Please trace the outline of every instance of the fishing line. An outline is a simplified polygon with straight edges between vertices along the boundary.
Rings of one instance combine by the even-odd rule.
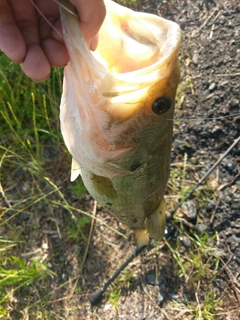
[[[199,115],[198,114],[199,118],[182,118],[176,119],[181,121],[183,120],[186,121],[203,121],[210,120],[208,121],[213,120],[220,120],[225,118],[229,118],[233,117],[238,116],[240,115],[239,111],[238,113],[234,113],[230,115],[215,117],[211,117],[203,118],[203,115]],[[173,119],[169,119],[167,120],[171,120]]]
[[[222,161],[230,152],[239,142],[240,140],[240,135],[225,152],[215,163],[204,175],[200,180],[185,197],[181,200],[169,214],[168,219],[172,218],[175,212],[181,207],[183,203],[191,197],[191,196],[202,183],[209,175]]]
[[[173,119],[167,118],[166,121],[186,121],[184,122],[191,121],[196,121],[202,122],[207,121],[220,120],[235,117],[240,115],[240,113],[235,113],[231,115],[230,115],[215,117],[209,117],[203,118],[203,115],[199,115],[198,114],[199,118],[177,118],[177,115],[175,115]]]
[[[56,0],[53,0],[54,2],[60,6],[73,15],[78,18],[78,15],[74,12],[72,11],[63,4]]]
[[[37,11],[42,17],[53,29],[64,41],[64,38],[60,32],[55,27],[47,18],[38,7],[34,2],[35,1],[31,0],[32,5],[34,6]],[[77,14],[68,9],[68,8],[58,1],[57,0],[53,0],[55,3],[62,7],[67,11],[73,15],[78,18]],[[60,20],[60,15],[59,18]]]
[[[55,32],[56,30],[56,32],[63,40],[63,37],[60,33],[54,26],[45,16],[34,2],[35,1],[31,0],[32,5],[34,6],[37,11],[48,24],[52,27]],[[52,1],[56,2],[55,0]]]

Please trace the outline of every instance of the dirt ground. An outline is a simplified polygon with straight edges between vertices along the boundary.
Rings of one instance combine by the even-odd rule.
[[[131,234],[120,235],[105,225],[119,230],[116,220],[100,207],[94,208],[94,200],[88,195],[81,201],[73,196],[68,187],[69,181],[63,182],[61,190],[65,197],[71,200],[72,205],[94,214],[99,218],[94,224],[91,233],[88,225],[84,228],[87,238],[82,237],[79,242],[67,239],[66,230],[70,222],[69,213],[62,210],[57,211],[62,237],[58,237],[57,225],[49,218],[48,209],[40,205],[41,216],[38,221],[39,228],[37,232],[39,241],[48,243],[48,265],[57,275],[49,280],[51,289],[54,293],[46,303],[46,308],[54,310],[54,319],[105,319],[143,320],[152,319],[220,319],[237,320],[240,316],[240,180],[240,152],[238,144],[214,171],[208,180],[213,190],[215,196],[204,200],[204,206],[197,196],[190,198],[197,207],[197,218],[184,227],[184,233],[179,233],[178,222],[169,221],[167,231],[171,244],[179,246],[179,254],[187,252],[188,244],[184,243],[184,235],[204,230],[209,236],[217,234],[217,246],[216,253],[222,258],[212,286],[208,288],[208,281],[200,281],[198,277],[194,278],[196,282],[190,285],[186,276],[179,276],[175,257],[163,242],[150,250],[146,250],[136,258],[103,297],[102,301],[94,308],[90,307],[89,298],[93,292],[101,287],[131,253],[135,247],[134,239]],[[181,80],[179,98],[177,98],[172,153],[172,170],[187,160],[189,168],[187,180],[197,182],[227,149],[240,134],[240,5],[238,0],[180,0],[164,1],[151,0],[134,3],[136,9],[156,14],[179,23],[184,35],[180,53]],[[204,316],[193,311],[203,304],[211,290],[221,302],[219,312],[212,312],[215,316]],[[174,196],[174,191],[170,181],[167,192],[168,197]],[[83,263],[83,258],[88,241],[89,231],[91,236],[87,253]],[[13,313],[12,319],[20,319],[17,313]],[[71,285],[63,285],[71,279]],[[206,264],[211,259],[206,256]],[[28,224],[25,220],[23,215],[22,222]],[[26,233],[26,239],[32,237]]]

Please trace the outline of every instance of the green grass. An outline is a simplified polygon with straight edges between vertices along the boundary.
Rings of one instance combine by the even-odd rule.
[[[80,219],[76,219],[72,220],[68,228],[67,233],[66,233],[69,238],[70,239],[74,239],[78,244],[83,238],[86,242],[87,240],[87,239],[84,233],[84,228],[90,224],[90,219],[87,217],[83,217]]]
[[[11,286],[16,288],[13,290],[16,290],[24,286],[28,286],[29,285],[38,279],[44,278],[49,275],[54,275],[54,273],[49,269],[44,264],[39,261],[33,261],[29,266],[25,261],[18,257],[11,256],[11,257],[6,258],[4,262],[4,266],[0,266],[0,287],[3,289]],[[4,295],[3,299],[7,297]],[[3,300],[0,301],[3,302]]]
[[[76,183],[68,186],[69,190],[71,190],[74,196],[77,197],[83,197],[86,193],[87,190],[86,189],[84,185],[83,184],[82,180],[76,180]]]
[[[63,72],[59,69],[52,70],[50,79],[42,83],[35,83],[22,74],[19,66],[13,63],[0,53],[0,135],[1,139],[0,150],[0,192],[2,199],[0,203],[0,270],[0,319],[13,317],[11,310],[16,308],[9,306],[14,302],[17,310],[23,315],[24,312],[30,313],[36,319],[51,319],[50,312],[46,313],[46,301],[52,296],[49,280],[54,278],[54,273],[45,260],[44,250],[41,246],[45,240],[39,230],[41,222],[40,211],[47,215],[52,222],[52,228],[61,233],[58,223],[58,212],[62,210],[66,211],[77,223],[77,230],[73,229],[70,223],[66,227],[68,231],[68,239],[75,238],[84,242],[86,238],[82,230],[85,225],[89,223],[89,218],[84,216],[84,212],[78,209],[78,213],[72,208],[61,191],[64,184],[68,185],[68,177],[70,165],[70,157],[65,147],[60,133],[59,118],[59,106],[61,94]],[[80,199],[87,192],[81,181],[78,181],[70,187],[68,193]],[[39,294],[35,297],[30,294],[33,290]],[[23,293],[30,299],[20,299]]]

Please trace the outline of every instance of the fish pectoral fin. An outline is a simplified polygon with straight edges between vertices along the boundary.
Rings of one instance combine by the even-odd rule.
[[[161,201],[161,202],[157,209],[149,216],[147,218],[146,225],[149,236],[157,241],[159,241],[163,238],[165,229],[166,220],[166,216],[165,201],[163,197]]]
[[[149,244],[149,237],[148,233],[146,229],[141,229],[143,230],[135,230],[134,232],[138,248],[139,247],[141,247]]]
[[[73,182],[80,174],[81,176],[81,168],[79,164],[73,159],[75,158],[72,158],[71,172],[70,181]]]

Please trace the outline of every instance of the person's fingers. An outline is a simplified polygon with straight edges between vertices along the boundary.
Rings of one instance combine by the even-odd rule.
[[[20,1],[12,0],[8,0],[10,6],[15,20],[15,22],[23,37],[27,45],[35,44],[39,44],[39,34],[36,14],[35,9],[31,2],[31,0],[24,0]]]
[[[20,1],[12,0],[8,0],[12,10],[13,16],[15,17],[15,21],[18,28],[19,29],[26,44],[26,54],[22,63],[21,64],[22,69],[26,75],[34,80],[39,81],[46,79],[49,75],[50,71],[50,66],[48,61],[41,47],[39,31],[37,18],[36,11],[31,1],[32,0],[24,0]]]
[[[32,45],[28,45],[28,49],[27,54],[24,61],[21,65],[21,67],[23,71],[27,76],[33,80],[38,81],[42,81],[48,78],[50,73],[50,66],[48,61],[41,47],[37,44],[30,44]]]
[[[53,39],[49,38],[48,38],[42,41],[42,47],[47,58],[51,66],[58,67],[62,67],[66,65],[68,63],[69,59],[69,58],[65,45]]]
[[[52,0],[45,1],[41,0],[35,0],[33,5],[32,0],[23,0],[19,1],[13,0],[0,0],[0,49],[12,60],[20,63],[25,74],[34,80],[39,81],[43,80],[49,76],[50,70],[50,65],[57,66],[64,66],[68,61],[68,54],[63,42],[62,36],[57,33],[52,26],[56,26],[59,31],[59,16],[58,5]],[[87,0],[72,0],[73,5],[75,5],[79,14],[80,27],[87,42],[92,50],[96,49],[98,40],[97,33],[105,17],[106,11],[103,0]]]
[[[39,0],[35,0],[35,4],[37,9],[37,15],[39,28],[40,40],[41,45],[44,52],[51,66],[60,67],[66,65],[69,59],[67,51],[65,47],[63,37],[58,34],[58,37],[54,37],[53,34],[57,33],[56,28],[60,23],[60,20],[58,4],[52,0],[45,1]],[[56,31],[53,33],[54,29]]]
[[[18,63],[23,61],[26,54],[26,45],[23,37],[17,26],[11,9],[9,5],[7,0],[1,0],[0,3],[0,49],[12,60]]]
[[[80,27],[84,37],[88,44],[91,50],[95,50],[97,46],[98,38],[97,39],[97,34],[104,20],[106,13],[106,9],[103,0],[88,0],[86,6],[86,0],[70,0],[72,4],[76,7],[79,17],[80,23]]]
[[[59,18],[54,25],[54,27],[52,31],[52,35],[53,39],[54,39],[59,42],[63,44],[65,44],[64,40],[63,29],[62,31],[62,26],[60,18]]]
[[[98,42],[98,38],[99,38],[97,34],[96,36],[91,39],[93,40],[91,40],[89,45],[90,49],[90,50],[95,51],[97,48]]]

